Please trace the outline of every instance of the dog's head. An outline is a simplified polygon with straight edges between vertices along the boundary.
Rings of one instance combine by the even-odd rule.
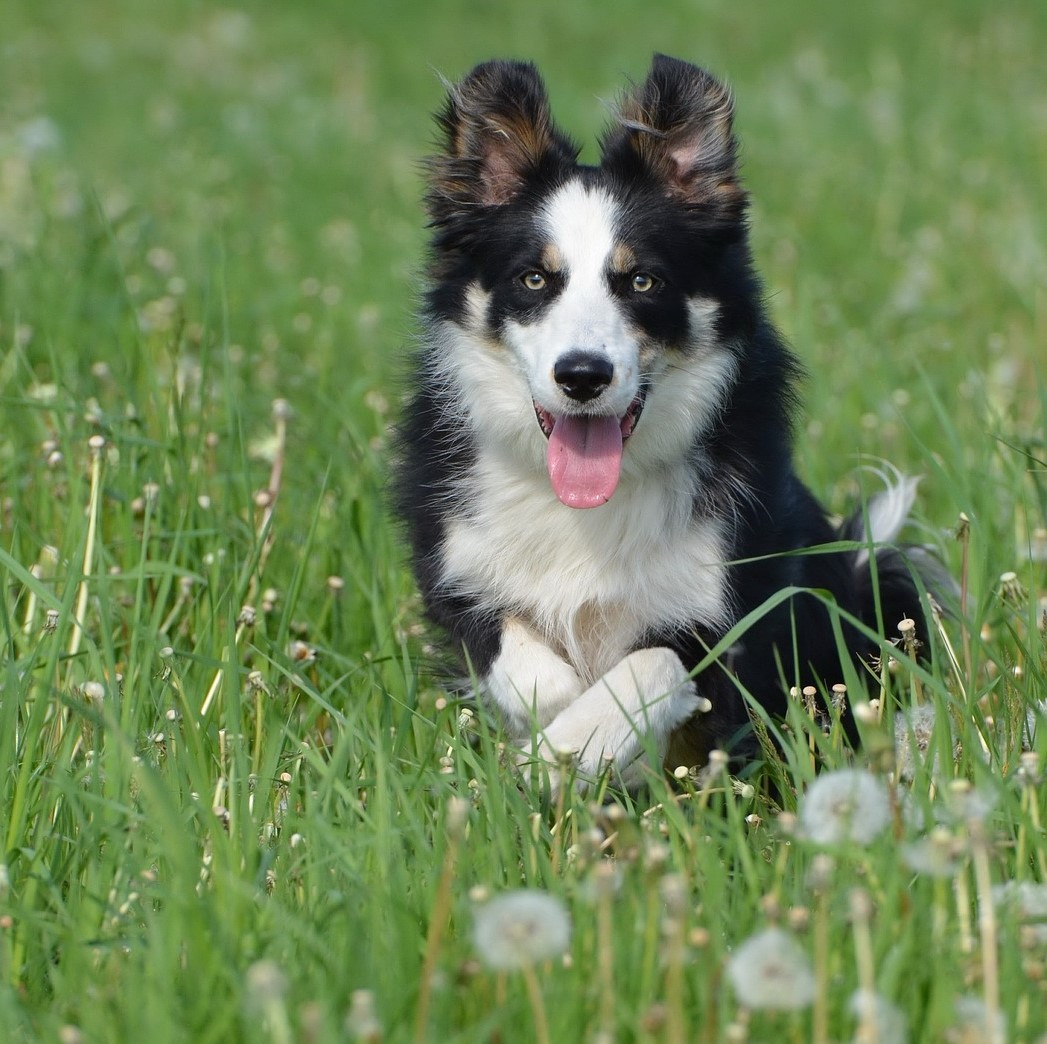
[[[745,195],[738,178],[730,92],[707,73],[687,63],[657,55],[646,81],[622,97],[615,122],[603,138],[599,166],[578,165],[578,148],[553,124],[545,87],[532,64],[486,62],[452,88],[440,119],[443,147],[431,163],[427,201],[435,232],[429,301],[432,318],[454,329],[444,340],[444,374],[480,434],[543,449],[551,483],[560,501],[572,507],[598,507],[612,496],[623,470],[655,467],[683,456],[713,417],[736,366],[730,326],[751,321],[744,305],[753,295],[745,237]],[[659,415],[640,423],[644,408]]]

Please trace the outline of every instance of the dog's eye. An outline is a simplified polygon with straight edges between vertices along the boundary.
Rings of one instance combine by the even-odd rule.
[[[527,289],[534,291],[538,291],[546,288],[546,277],[541,271],[535,270],[524,273],[519,279]]]
[[[631,283],[632,290],[637,293],[646,293],[653,289],[656,282],[653,276],[643,272],[637,272],[632,276]]]

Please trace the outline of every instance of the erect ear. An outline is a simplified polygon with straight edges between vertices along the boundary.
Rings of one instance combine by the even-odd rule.
[[[698,66],[662,55],[655,55],[648,77],[642,85],[625,95],[620,104],[617,124],[604,140],[604,165],[637,161],[664,185],[669,194],[689,204],[708,205],[723,211],[725,217],[740,214],[745,205],[745,194],[739,182],[736,161],[737,144],[732,132],[733,102],[730,90]]]
[[[559,166],[574,162],[578,149],[553,125],[545,87],[534,65],[520,62],[494,61],[479,65],[458,84],[450,86],[446,106],[436,118],[444,136],[442,151],[430,160],[428,204],[431,215],[438,222],[478,205],[495,206],[511,201],[531,179],[556,170]]]

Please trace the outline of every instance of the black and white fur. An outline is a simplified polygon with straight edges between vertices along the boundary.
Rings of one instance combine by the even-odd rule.
[[[847,538],[880,545],[895,539],[911,507],[916,482],[901,478],[870,502],[864,514],[837,531],[792,468],[791,447],[798,366],[767,317],[747,242],[746,195],[738,178],[730,92],[704,70],[658,55],[645,82],[626,94],[604,139],[599,166],[578,165],[578,150],[552,122],[543,82],[530,64],[496,61],[479,66],[451,90],[439,120],[443,141],[430,165],[427,200],[433,232],[422,349],[401,431],[394,499],[410,535],[414,569],[430,618],[443,628],[524,755],[573,751],[582,777],[597,774],[608,759],[625,775],[645,749],[692,763],[715,744],[746,752],[747,717],[741,685],[773,713],[783,713],[788,684],[841,680],[838,649],[825,607],[813,596],[797,595],[760,620],[720,665],[691,678],[695,665],[737,620],[789,585],[830,591],[841,608],[873,627],[922,613],[917,588],[898,551],[865,551],[799,555],[787,553]],[[551,441],[567,445],[569,477],[554,486]],[[870,655],[876,648],[855,629],[844,630],[854,656]],[[610,444],[611,464],[587,459],[595,433]]]

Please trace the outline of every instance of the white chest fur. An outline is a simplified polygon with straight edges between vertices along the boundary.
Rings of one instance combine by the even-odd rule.
[[[482,453],[470,482],[470,495],[459,502],[467,509],[449,525],[442,558],[442,579],[448,590],[469,595],[494,610],[522,617],[574,666],[583,680],[590,683],[618,662],[648,630],[721,622],[726,618],[724,528],[716,520],[692,518],[692,479],[685,466],[623,483],[608,504],[593,510],[573,510],[556,501],[545,475],[524,475],[498,454]]]

